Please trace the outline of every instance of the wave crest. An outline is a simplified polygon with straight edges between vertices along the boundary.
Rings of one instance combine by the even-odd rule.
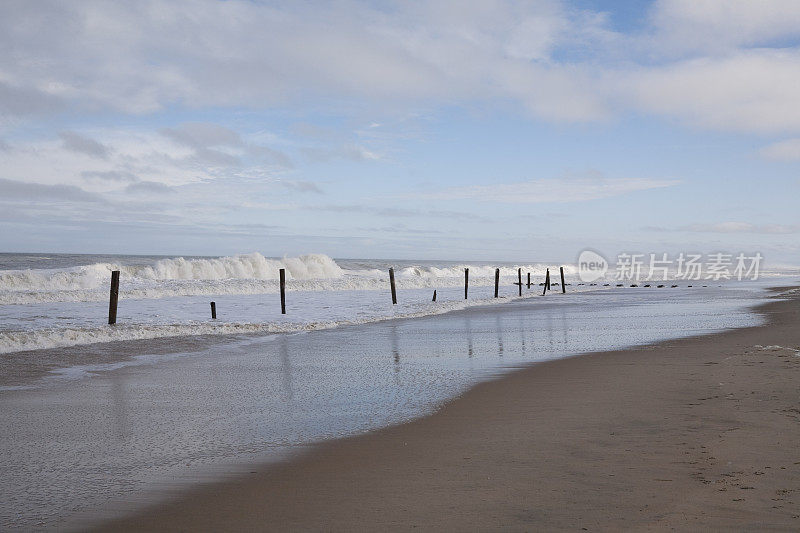
[[[385,290],[388,282],[388,261],[348,262],[349,268],[343,268],[326,254],[310,254],[273,260],[255,252],[218,258],[165,258],[148,265],[130,265],[108,262],[58,269],[0,270],[0,304],[23,304],[72,301],[76,302],[101,301],[107,299],[110,274],[113,270],[121,270],[120,297],[131,299],[152,299],[193,295],[260,294],[278,292],[279,269],[287,269],[287,288],[291,291]],[[494,283],[495,266],[462,264],[448,266],[416,265],[395,267],[398,289],[455,287],[463,284],[464,268],[470,268],[470,282],[472,286],[490,285]],[[504,266],[500,268],[502,283],[517,281],[517,267]],[[530,272],[538,279],[543,276],[547,264],[521,265],[523,272]],[[573,267],[566,265],[565,271],[572,275]]]
[[[278,280],[280,268],[286,268],[288,279],[335,279],[343,276],[343,271],[332,258],[322,254],[311,254],[293,258],[269,259],[258,253],[251,253],[237,256],[203,259],[186,259],[182,257],[158,260],[154,265],[122,265],[114,263],[98,263],[64,269],[40,270],[16,270],[0,271],[0,291],[76,291],[106,287],[111,270],[120,270],[122,278],[130,281],[143,280],[165,281],[170,280],[212,280],[243,279]]]
[[[160,260],[153,265],[135,269],[124,267],[123,272],[135,277],[156,280],[211,280],[234,279],[278,279],[280,268],[286,269],[288,279],[303,279],[336,278],[342,277],[343,271],[333,259],[323,254],[309,254],[294,258],[268,259],[258,252],[248,254],[208,259],[188,259],[180,258]]]

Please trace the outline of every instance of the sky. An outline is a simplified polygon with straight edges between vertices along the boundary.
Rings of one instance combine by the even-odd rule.
[[[257,251],[269,257],[321,252],[333,257],[507,261],[539,260],[572,261],[587,247],[611,256],[621,252],[662,253],[760,252],[771,264],[800,264],[798,196],[800,184],[800,4],[794,0],[519,1],[277,2],[235,0],[93,1],[4,0],[0,12],[0,251],[190,255],[227,255]]]

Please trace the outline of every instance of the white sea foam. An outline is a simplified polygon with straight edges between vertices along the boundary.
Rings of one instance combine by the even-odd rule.
[[[208,259],[189,259],[179,258],[159,260],[155,265],[137,268],[124,268],[124,272],[133,277],[160,280],[211,280],[234,279],[278,279],[280,269],[285,268],[287,272],[287,279],[299,279],[338,278],[342,277],[343,271],[334,260],[324,254],[310,254],[295,258],[269,259],[258,253]]]
[[[33,269],[0,271],[0,291],[68,291],[97,288],[107,284],[111,271],[120,269],[122,280],[214,280],[243,279],[278,280],[280,268],[287,269],[287,279],[341,278],[344,272],[330,257],[320,254],[311,254],[295,258],[269,259],[257,253],[236,256],[204,259],[186,259],[181,257],[160,260],[151,265],[124,265],[116,263],[98,263],[62,269]]]
[[[387,288],[388,272],[379,268],[343,269],[331,258],[322,254],[311,254],[293,258],[269,259],[257,253],[205,259],[172,258],[160,260],[151,265],[129,265],[114,263],[98,263],[61,269],[0,270],[0,304],[26,304],[40,302],[85,302],[106,300],[111,270],[121,270],[120,297],[130,299],[153,299],[176,296],[234,294],[267,294],[278,292],[279,269],[286,269],[288,290],[304,291],[378,290]],[[463,284],[464,268],[470,268],[470,281],[473,286],[491,285],[494,281],[494,266],[464,264],[445,267],[414,265],[396,269],[396,282],[399,289],[453,287]],[[501,275],[504,283],[517,276],[517,267],[540,278],[548,265],[533,264],[501,267]],[[565,269],[570,276],[574,269],[568,265]]]
[[[108,342],[205,335],[226,335],[264,333],[287,333],[318,330],[380,321],[390,319],[412,318],[445,313],[476,306],[497,304],[519,299],[519,297],[502,297],[497,299],[491,298],[439,302],[435,304],[419,303],[388,309],[384,306],[382,310],[372,307],[350,318],[337,318],[316,320],[272,321],[259,323],[247,322],[210,322],[118,324],[114,326],[76,327],[50,327],[35,329],[11,331],[0,331],[0,354],[32,350],[58,348]],[[530,293],[522,298],[531,297]]]

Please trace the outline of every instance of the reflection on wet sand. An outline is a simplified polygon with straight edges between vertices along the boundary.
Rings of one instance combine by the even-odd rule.
[[[503,344],[503,329],[501,321],[501,317],[499,314],[495,316],[495,330],[497,334],[498,354],[499,357],[502,357],[504,349]]]
[[[395,365],[395,371],[397,372],[399,369],[400,357],[397,327],[394,323],[390,326],[391,338],[391,348]]]
[[[471,314],[467,312],[464,316],[464,321],[467,343],[467,354],[469,358],[472,358],[474,354],[473,349],[473,339],[471,323]]]
[[[279,349],[281,364],[281,380],[286,399],[293,400],[292,373],[291,363],[289,353],[289,335],[283,335],[279,340]]]

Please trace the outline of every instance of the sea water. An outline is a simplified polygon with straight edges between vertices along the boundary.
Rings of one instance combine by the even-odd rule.
[[[325,255],[313,254],[293,258],[269,259],[256,252],[237,256],[213,258],[0,254],[0,353],[82,345],[99,342],[197,335],[226,335],[238,333],[272,333],[319,329],[400,317],[421,316],[487,303],[492,299],[495,268],[500,267],[503,298],[516,294],[517,268],[530,273],[536,283],[543,281],[547,264],[501,264],[416,261],[334,260]],[[106,327],[110,279],[112,270],[121,270],[117,327]],[[278,271],[286,269],[287,315],[280,314]],[[390,301],[388,267],[394,267],[399,300],[395,307]],[[463,300],[464,268],[470,268],[471,300]],[[218,320],[210,321],[210,301],[216,302]],[[431,304],[433,290],[437,290],[437,304]],[[571,280],[573,269],[567,265],[566,274]]]
[[[30,350],[86,345],[101,342],[185,336],[288,332],[321,329],[395,318],[431,315],[477,305],[502,302],[517,295],[518,269],[522,269],[525,284],[529,272],[535,287],[544,280],[546,269],[550,268],[552,281],[559,282],[557,265],[540,262],[507,263],[422,261],[336,260],[319,253],[290,258],[267,258],[257,252],[227,257],[186,257],[70,255],[66,254],[0,254],[0,354]],[[106,326],[111,271],[121,270],[117,327]],[[286,270],[287,314],[281,315],[278,278],[281,267]],[[591,289],[588,285],[579,286],[574,265],[564,265],[565,276],[573,291]],[[388,268],[394,267],[399,298],[397,306],[390,303]],[[500,302],[493,298],[495,268],[500,268]],[[463,299],[464,269],[469,268],[470,299]],[[216,302],[218,320],[210,320],[210,301]],[[596,287],[615,282],[611,279],[602,279]],[[437,303],[431,303],[433,289],[437,291]],[[526,288],[525,296],[534,294]]]

